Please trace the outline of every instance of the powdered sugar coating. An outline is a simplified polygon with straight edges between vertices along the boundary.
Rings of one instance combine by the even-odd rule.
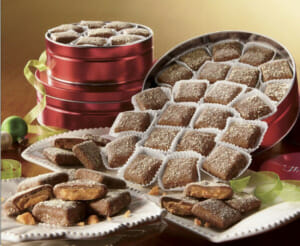
[[[254,45],[250,47],[246,49],[246,50],[241,57],[239,61],[253,66],[257,66],[266,62],[272,59],[274,52],[273,50],[262,46],[256,45]]]
[[[89,29],[87,35],[89,37],[97,37],[108,38],[115,35],[117,33],[113,30],[108,28],[98,28],[94,29]]]
[[[263,81],[266,81],[278,79],[288,79],[293,78],[293,74],[287,60],[275,60],[261,65],[260,68],[262,73],[262,77]]]
[[[219,80],[224,80],[231,66],[229,64],[221,63],[206,62],[201,68],[198,75],[197,74],[197,79],[206,79],[211,83],[213,83]]]
[[[106,24],[105,24],[104,28],[110,28],[114,29],[118,31],[126,28],[132,28],[135,26],[132,24],[127,22],[119,21],[114,21],[110,22]]]
[[[231,70],[228,76],[227,80],[238,83],[247,85],[249,87],[255,87],[258,81],[259,77],[259,71],[257,68],[253,68],[249,67],[236,65]]]
[[[264,90],[264,92],[271,100],[276,101],[281,101],[286,94],[290,87],[290,84],[289,84],[285,82],[281,82],[275,81],[277,82],[271,82],[267,84]]]
[[[51,199],[53,200],[44,201],[39,203],[39,206],[43,205],[49,207],[54,208],[67,210],[72,208],[76,208],[77,207],[79,202],[75,201],[66,201],[59,199]]]
[[[149,113],[145,112],[140,112],[126,111],[128,112],[123,112],[119,114],[120,118],[117,125],[115,126],[114,130],[115,132],[130,131],[137,131],[142,132],[146,130],[150,124],[150,117]]]
[[[123,29],[122,32],[122,33],[126,34],[130,34],[142,36],[146,37],[150,35],[150,33],[147,29],[143,28],[125,28],[127,29]]]
[[[240,57],[242,50],[242,45],[240,42],[232,40],[228,41],[222,41],[218,43],[213,46],[212,51],[214,61],[226,61],[238,58]]]
[[[204,95],[207,88],[207,84],[204,82],[199,81],[195,80],[188,80],[186,81],[180,81],[176,83],[173,89],[173,97],[175,102],[198,102]]]
[[[180,57],[179,56],[179,60],[183,62],[192,69],[196,71],[197,70],[198,70],[205,61],[210,60],[211,60],[211,56],[208,53],[206,49],[202,48],[198,48],[187,52]]]
[[[202,166],[203,169],[215,176],[224,180],[229,180],[233,178],[238,175],[241,170],[246,166],[248,162],[245,156],[237,150],[231,148],[226,146],[220,145],[215,148],[210,154],[204,162]]]
[[[165,109],[161,115],[159,119],[157,124],[160,125],[180,126],[187,126],[189,123],[194,113],[196,108],[192,106],[189,106],[177,104],[169,104]]]
[[[208,103],[216,103],[226,105],[228,104],[241,93],[242,89],[239,85],[230,83],[222,82],[223,83],[219,83],[215,84],[209,89],[204,98],[204,101]]]
[[[142,39],[142,37],[137,35],[121,35],[119,36],[115,36],[111,37],[111,44],[114,45],[123,45],[133,43]]]
[[[107,144],[106,149],[106,153],[108,161],[108,165],[113,168],[123,166],[134,151],[135,150],[135,146],[139,139],[137,136],[127,136],[119,138],[118,138]]]
[[[153,88],[142,91],[135,95],[135,100],[138,105],[140,110],[158,110],[162,108],[169,99],[168,97],[162,89],[158,87],[154,88]]]
[[[170,159],[166,164],[162,177],[162,182],[163,186],[167,189],[171,188],[182,187],[189,183],[194,182],[198,180],[197,163],[198,159],[196,158],[178,158],[176,159]]]
[[[74,180],[62,183],[55,185],[54,189],[68,187],[82,187],[80,186],[92,188],[93,187],[103,187],[103,184],[98,183],[100,182],[91,181],[93,180],[81,179],[76,179],[78,180]]]
[[[226,201],[227,204],[233,208],[236,209],[242,213],[248,212],[259,208],[261,204],[261,202],[258,198],[251,194],[243,192],[239,192],[241,193],[234,193],[232,199]]]
[[[159,149],[165,151],[169,150],[169,149],[171,146],[172,142],[177,134],[178,134],[179,130],[165,128],[161,128],[157,127],[153,129],[149,136],[144,143],[144,146],[150,148]]]
[[[234,108],[239,112],[242,118],[249,120],[253,120],[258,119],[271,113],[273,111],[272,110],[266,102],[261,98],[257,95],[252,95],[242,99],[234,104]]]
[[[196,128],[213,128],[224,129],[226,125],[226,122],[227,118],[231,117],[234,115],[229,111],[227,111],[216,107],[210,106],[209,106],[200,113],[194,124],[195,129]]]
[[[243,148],[247,149],[254,148],[258,142],[262,134],[260,127],[254,124],[246,122],[241,123],[239,122],[232,122],[224,133],[221,138],[221,141],[227,142],[240,147]]]
[[[193,75],[193,74],[189,69],[182,65],[181,64],[173,63],[173,64],[167,67],[167,68],[160,72],[157,78],[158,82],[161,83],[167,84],[171,86],[173,86],[175,83],[176,82],[180,80],[191,79]]]
[[[207,156],[215,146],[215,142],[214,140],[216,136],[216,134],[206,132],[202,132],[194,130],[187,130],[183,135],[179,141],[176,147],[176,151],[186,151],[190,150],[195,151],[203,155],[203,156]]]

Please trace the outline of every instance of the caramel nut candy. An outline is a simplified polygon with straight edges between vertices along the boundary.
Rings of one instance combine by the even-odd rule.
[[[76,201],[65,201],[57,199],[41,202],[35,205],[32,211],[33,214],[36,219],[41,222],[53,225],[64,226],[70,226],[84,219],[86,215],[86,206],[84,203]]]
[[[5,211],[8,216],[12,216],[17,215],[28,209],[32,207],[36,204],[42,201],[49,200],[52,196],[52,186],[47,184],[43,185],[42,185],[28,189],[24,191],[16,193],[15,195],[11,197],[5,202],[4,207]]]
[[[192,214],[192,209],[193,205],[200,201],[199,200],[188,197],[186,197],[181,194],[175,194],[173,195],[168,195],[162,196],[160,200],[161,206],[161,207],[166,209],[169,212],[176,215],[181,216],[191,216]]]
[[[240,62],[248,64],[253,66],[257,66],[262,64],[272,59],[274,52],[273,50],[262,46],[255,45],[246,49],[246,50],[240,58]]]
[[[111,44],[114,45],[123,45],[133,43],[142,39],[142,37],[137,35],[118,35],[120,36],[115,36],[111,37]]]
[[[116,189],[122,189],[126,188],[126,182],[118,178],[110,176],[106,174],[102,173],[98,171],[83,168],[76,170],[76,171],[75,175],[76,179],[81,179],[90,180],[101,183],[107,186],[107,188]]]
[[[197,79],[207,79],[210,83],[214,83],[219,80],[224,80],[231,66],[228,64],[219,63],[207,62],[201,68],[199,74],[197,75]]]
[[[120,118],[114,130],[115,132],[132,131],[144,132],[149,126],[151,122],[151,119],[149,113],[145,112],[141,112],[127,111],[128,112],[123,112],[119,114]]]
[[[196,71],[197,70],[201,67],[204,62],[208,60],[211,60],[211,58],[206,49],[202,48],[198,48],[196,49],[191,50],[193,51],[189,51],[180,57],[179,60],[187,64],[187,66]]]
[[[108,23],[103,27],[107,28],[111,28],[114,29],[118,31],[126,28],[132,28],[135,26],[132,24],[127,22],[119,21],[112,21]]]
[[[89,28],[89,29],[100,28],[104,26],[105,24],[105,22],[103,21],[93,21],[85,20],[81,20],[79,24],[83,26],[85,26]]]
[[[263,81],[266,81],[280,79],[289,79],[293,78],[293,73],[287,60],[275,60],[267,63],[265,63],[261,65],[260,66],[262,73],[262,77]]]
[[[242,50],[242,46],[240,42],[236,41],[224,41],[226,42],[221,42],[214,45],[212,49],[212,53],[213,55],[214,61],[225,61],[235,59],[240,57]]]
[[[106,146],[110,141],[111,143],[111,140],[100,135],[85,134],[81,137],[84,138],[86,140],[90,140],[94,142],[95,142],[95,144],[102,147]]]
[[[142,91],[135,95],[135,98],[136,102],[141,110],[158,110],[162,108],[169,99],[165,93],[161,88],[157,87],[155,88],[153,88]]]
[[[48,184],[53,186],[59,183],[65,182],[68,181],[69,176],[68,175],[66,172],[55,172],[51,173],[48,173],[39,175],[35,177],[25,179],[24,181],[20,182],[17,188],[17,190],[18,192],[34,187],[41,185]]]
[[[69,200],[73,201],[80,200],[92,200],[104,197],[108,191],[106,185],[94,181],[88,180],[73,180],[75,181],[70,181],[65,183],[61,183],[55,186],[53,190],[55,197],[64,200]]]
[[[67,32],[63,32],[51,33],[50,38],[51,36],[51,39],[57,42],[63,43],[66,44],[71,42],[79,38],[79,36],[81,35],[74,31],[65,31]]]
[[[130,204],[131,200],[131,196],[129,192],[127,191],[115,191],[113,192],[109,192],[107,196],[104,198],[99,200],[93,201],[89,203],[89,208],[96,213],[102,216],[111,216],[115,215]]]
[[[224,183],[212,181],[199,181],[201,182],[191,183],[187,185],[186,186],[184,192],[185,195],[190,197],[199,198],[207,198],[224,199],[228,199],[232,197],[233,193],[233,191],[230,185]]]

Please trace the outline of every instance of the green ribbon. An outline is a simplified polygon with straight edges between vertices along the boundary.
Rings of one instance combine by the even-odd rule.
[[[253,194],[262,201],[262,204],[266,206],[274,204],[285,201],[300,201],[300,181],[296,180],[281,180],[277,174],[273,172],[263,171],[257,172],[249,171],[250,175],[239,179],[231,180],[230,184],[232,188],[235,192],[239,192],[247,190],[252,190]]]

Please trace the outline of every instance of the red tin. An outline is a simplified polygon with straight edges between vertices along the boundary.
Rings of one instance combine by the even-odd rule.
[[[47,57],[47,65],[49,68],[52,78],[63,80],[76,83],[117,83],[125,81],[133,81],[142,80],[152,65],[153,58],[152,35],[152,31],[150,28],[143,26],[144,28],[148,29],[151,34],[150,36],[140,42],[129,45],[105,47],[75,47],[75,46],[58,43],[49,38],[49,33],[45,34]]]
[[[271,116],[264,120],[268,123],[268,128],[260,148],[256,153],[257,153],[270,148],[283,139],[293,127],[297,119],[299,110],[298,96],[298,88],[296,72],[296,66],[293,58],[288,50],[282,45],[276,41],[268,37],[258,34],[240,31],[227,31],[221,32],[211,33],[196,37],[180,44],[168,52],[158,60],[148,73],[144,81],[143,89],[158,86],[155,82],[155,77],[160,70],[173,58],[187,50],[195,47],[203,45],[208,43],[226,39],[238,39],[246,41],[258,41],[267,43],[272,46],[282,54],[283,54],[285,58],[290,60],[294,74],[292,85],[288,94],[282,102],[277,107],[277,111]]]
[[[37,81],[43,84],[45,88],[47,95],[61,99],[68,100],[76,101],[97,102],[117,102],[127,100],[140,91],[142,87],[143,80],[126,82],[122,84],[111,84],[95,85],[97,84],[89,85],[81,85],[70,83],[61,82],[47,76],[47,72],[42,72],[36,71],[36,77]]]
[[[43,112],[38,116],[38,122],[43,125],[52,126],[73,130],[78,129],[88,128],[105,127],[110,127],[113,122],[115,118],[118,114],[118,112],[104,114],[102,113],[95,113],[77,112],[73,112],[60,109],[52,107],[47,105]]]
[[[64,100],[46,95],[46,104],[49,106],[57,108],[68,111],[83,112],[89,113],[90,112],[106,113],[113,112],[120,112],[133,109],[133,107],[131,103],[131,99],[125,101],[115,102],[104,102],[106,103],[100,102],[92,102],[78,101]],[[42,97],[38,92],[37,95],[37,100],[40,101]]]

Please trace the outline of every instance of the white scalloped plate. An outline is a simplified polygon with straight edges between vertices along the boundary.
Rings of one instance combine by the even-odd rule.
[[[271,230],[288,223],[300,217],[300,202],[284,202],[264,209],[254,213],[245,218],[241,221],[228,229],[224,231],[219,231],[203,227],[195,226],[192,219],[176,216],[169,213],[165,218],[180,226],[192,231],[201,236],[206,238],[210,241],[215,242],[223,242],[247,237],[259,234]],[[42,155],[43,148],[51,146],[51,143],[55,137],[60,137],[81,136],[86,133],[107,135],[109,131],[109,128],[96,128],[94,129],[86,129],[68,132],[42,140],[28,147],[22,154],[23,158],[31,162],[55,171],[63,169],[49,161]],[[139,188],[136,186],[131,186],[128,182],[128,186],[135,190],[142,192],[147,199],[159,204],[159,200],[158,197],[147,195],[150,189],[144,188]],[[117,175],[117,172],[109,171],[108,172],[113,175]]]
[[[165,211],[156,205],[155,203],[148,200],[142,195],[137,196],[136,192],[130,190],[132,197],[132,201],[128,208],[131,212],[131,216],[126,218],[122,215],[115,216],[110,219],[112,221],[104,220],[99,223],[91,225],[81,226],[64,227],[52,226],[44,224],[30,225],[24,225],[19,223],[13,218],[6,216],[2,208],[1,217],[1,239],[5,241],[10,241],[17,242],[30,240],[53,239],[57,238],[64,239],[85,239],[100,238],[115,232],[129,228],[148,222],[152,222],[164,216]],[[19,179],[2,180],[2,185],[1,189],[3,201],[16,192],[17,184],[25,178],[17,178]]]

